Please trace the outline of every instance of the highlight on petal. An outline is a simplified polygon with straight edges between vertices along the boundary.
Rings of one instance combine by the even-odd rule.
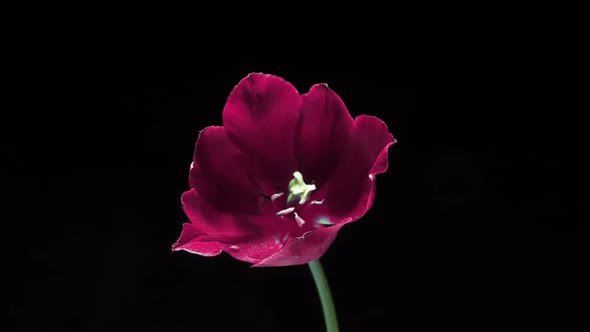
[[[203,256],[217,256],[223,251],[224,246],[219,243],[212,241],[206,241],[206,236],[195,229],[193,225],[189,223],[185,223],[179,239],[173,244],[172,249],[174,251],[184,250],[190,253],[197,254]]]
[[[254,237],[248,241],[246,241],[236,244],[233,248],[229,247],[226,252],[233,257],[238,260],[255,264],[272,255],[279,251],[284,245],[283,239],[275,236],[263,236],[259,237]]]
[[[258,236],[247,237],[239,240],[224,242],[215,240],[210,236],[199,233],[193,225],[187,223],[183,225],[183,230],[179,239],[172,247],[173,252],[181,250],[207,257],[219,255],[223,250],[233,257],[238,260],[250,263],[256,263],[272,255],[282,248],[284,243],[284,238],[277,238]]]
[[[340,228],[351,221],[347,220],[334,226],[322,228],[308,232],[299,237],[295,238],[290,241],[281,249],[272,255],[253,265],[253,267],[262,267],[285,266],[306,264],[313,260],[320,258],[335,239]]]

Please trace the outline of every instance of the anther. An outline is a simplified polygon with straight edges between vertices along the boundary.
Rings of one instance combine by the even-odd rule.
[[[284,193],[282,192],[278,193],[276,193],[272,195],[271,195],[270,199],[272,200],[270,201],[273,201],[278,198],[284,195]]]
[[[281,217],[290,213],[294,211],[295,209],[295,207],[289,207],[291,208],[284,209],[276,213],[276,215]]]
[[[301,228],[305,222],[297,213],[298,212],[293,213],[295,214],[295,219],[297,223]]]

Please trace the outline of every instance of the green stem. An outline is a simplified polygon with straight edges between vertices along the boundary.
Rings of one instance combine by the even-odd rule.
[[[326,332],[339,332],[335,309],[331,294],[327,280],[323,269],[319,259],[308,263],[314,279],[320,298],[325,321],[326,327]]]

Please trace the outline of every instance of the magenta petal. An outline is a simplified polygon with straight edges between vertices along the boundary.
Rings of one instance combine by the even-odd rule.
[[[220,241],[224,243],[236,242],[260,232],[260,226],[252,222],[252,219],[233,214],[220,211],[212,206],[207,200],[200,196],[196,190],[192,189],[183,193],[181,200],[183,209],[191,222],[194,229],[201,234],[206,234],[208,238]]]
[[[340,228],[351,220],[348,220],[336,225],[311,231],[306,233],[300,237],[295,238],[286,244],[282,249],[270,256],[255,264],[254,267],[262,267],[285,266],[306,264],[321,257],[335,239]]]
[[[379,174],[385,172],[388,166],[388,148],[396,142],[392,134],[390,134],[386,124],[375,116],[361,115],[355,119],[355,134],[359,147],[359,153],[361,153],[362,161],[370,165],[370,174]]]
[[[253,237],[245,241],[239,242],[233,245],[229,246],[225,250],[227,253],[236,259],[246,262],[255,264],[277,253],[282,248],[284,244],[281,240],[279,234],[272,236],[263,236]]]
[[[194,254],[198,254],[202,256],[215,256],[220,254],[225,246],[215,241],[207,241],[204,235],[196,230],[193,225],[189,223],[183,224],[183,229],[179,239],[173,244],[172,248],[174,251],[183,250]]]
[[[254,237],[254,236],[227,242],[219,241],[208,235],[202,234],[198,230],[193,224],[185,223],[180,237],[173,246],[172,250],[175,251],[183,250],[191,253],[209,257],[218,255],[224,250],[233,257],[238,260],[250,263],[256,263],[274,254],[282,248],[283,244],[273,237]]]
[[[298,130],[296,150],[299,169],[309,181],[314,180],[321,186],[323,180],[327,179],[340,160],[352,137],[354,122],[345,105],[338,95],[325,84],[315,84],[307,94],[302,95],[302,103],[300,124]]]
[[[210,126],[201,131],[195,146],[194,161],[190,173],[189,180],[190,186],[198,191],[199,195],[207,199],[216,209],[236,213],[256,213],[262,198],[258,193],[256,186],[252,181],[245,166],[247,161],[245,155],[232,143],[223,127]]]
[[[354,192],[344,192],[341,186],[333,186],[328,191],[323,204],[310,206],[306,208],[302,215],[305,220],[309,220],[316,224],[321,220],[334,224],[339,224],[343,222],[351,222],[360,219],[370,208],[374,202],[375,192],[375,176],[371,174],[362,180],[360,184],[349,183],[354,187]]]
[[[263,177],[274,184],[288,182],[292,172],[296,170],[296,163],[294,149],[295,132],[300,113],[301,98],[296,89],[289,83],[279,77],[267,74],[253,73],[242,80],[233,90],[228,98],[223,111],[223,122],[229,136],[241,150],[247,154],[252,162],[249,167],[253,168],[256,177]]]
[[[192,224],[183,224],[183,231],[180,238],[173,246],[173,250],[183,250],[205,256],[218,255],[221,251],[225,251],[235,258],[239,260],[251,263],[256,263],[277,252],[283,245],[293,231],[297,226],[279,219],[273,214],[249,215],[242,215],[220,211],[214,208],[193,189],[184,193],[182,197],[182,205]]]
[[[342,217],[349,216],[359,219],[371,205],[373,200],[375,187],[375,175],[383,172],[387,169],[388,161],[388,149],[395,141],[384,122],[373,116],[360,115],[355,119],[354,136],[354,143],[347,152],[347,156],[343,159],[335,173],[329,182],[326,195],[326,208],[331,214]]]

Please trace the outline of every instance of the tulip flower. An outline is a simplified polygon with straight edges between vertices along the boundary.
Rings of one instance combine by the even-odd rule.
[[[191,223],[185,223],[179,239],[173,246],[174,251],[182,250],[203,256],[215,256],[224,252],[241,261],[251,263],[256,267],[270,267],[296,265],[310,263],[316,282],[325,278],[318,260],[333,242],[342,227],[361,218],[374,203],[376,174],[384,173],[388,166],[388,148],[396,142],[384,122],[374,116],[360,115],[353,119],[340,97],[325,84],[315,84],[307,93],[300,95],[295,87],[280,77],[258,73],[252,73],[240,81],[229,96],[222,112],[223,126],[209,126],[199,133],[189,174],[190,189],[182,195],[181,204]]]

